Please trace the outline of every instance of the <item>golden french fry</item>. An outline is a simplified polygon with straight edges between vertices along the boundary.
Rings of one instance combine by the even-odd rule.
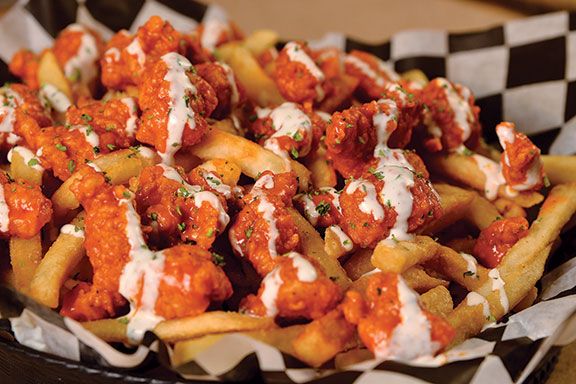
[[[343,370],[350,366],[375,358],[371,351],[365,348],[357,348],[349,351],[343,352],[336,356],[334,362],[336,369]]]
[[[534,302],[536,299],[538,294],[538,290],[536,287],[532,287],[532,288],[526,295],[513,309],[514,312],[519,312],[530,307]]]
[[[355,281],[365,274],[371,272],[375,268],[371,261],[371,258],[373,253],[373,249],[359,249],[352,255],[344,265],[345,270],[347,274],[352,281]]]
[[[243,86],[249,99],[253,101],[258,105],[264,107],[274,105],[278,105],[284,102],[283,98],[280,94],[274,82],[261,67],[250,51],[249,49],[238,44],[230,44],[228,45],[219,47],[218,52],[220,57],[232,68],[237,79]]]
[[[438,278],[431,276],[419,266],[414,266],[405,271],[402,275],[408,286],[417,292],[422,294],[431,290],[439,286],[448,287],[449,281]]]
[[[494,205],[498,210],[502,216],[506,218],[517,217],[526,217],[526,213],[524,209],[513,201],[503,198],[499,198],[494,201]]]
[[[126,343],[128,342],[127,333],[127,324],[120,319],[105,319],[101,320],[97,320],[85,322],[81,323],[83,327],[97,336],[101,339],[108,342],[119,342]]]
[[[38,234],[29,239],[25,239],[14,237],[11,238],[9,243],[11,263],[14,275],[14,285],[17,290],[24,293],[28,292],[29,286],[36,269],[42,258],[42,250],[41,235]]]
[[[59,301],[60,290],[66,280],[74,269],[85,255],[83,230],[84,226],[84,212],[82,212],[70,223],[77,231],[77,235],[65,233],[61,233],[52,245],[38,266],[31,280],[30,285],[29,295],[40,303],[52,308],[58,307]]]
[[[25,160],[17,150],[12,151],[12,155],[10,167],[10,173],[12,177],[25,180],[30,183],[36,185],[42,185],[42,180],[43,172],[33,167],[28,165]]]
[[[315,153],[305,160],[305,164],[310,171],[312,184],[315,188],[330,187],[336,186],[337,180],[335,170],[330,166],[326,157],[326,149],[321,145]]]
[[[198,157],[204,161],[215,159],[224,158],[236,164],[241,168],[243,173],[252,178],[257,178],[259,174],[267,170],[277,173],[287,172],[293,170],[297,175],[299,182],[300,190],[305,191],[309,188],[310,176],[310,172],[301,164],[292,160],[286,160],[251,141],[242,137],[230,134],[217,129],[211,128],[200,144],[187,148],[187,152],[192,154]]]
[[[38,65],[38,82],[40,85],[51,84],[66,95],[69,100],[73,100],[70,85],[63,72],[54,54],[50,49],[43,52]]]
[[[94,162],[107,176],[112,184],[126,184],[133,177],[138,176],[141,171],[144,167],[156,164],[158,157],[147,149],[142,148],[135,150],[129,149],[121,150],[97,157]],[[79,207],[79,202],[70,190],[70,186],[78,177],[77,173],[68,178],[52,196],[52,200],[54,211],[56,217],[63,217],[69,212]]]
[[[239,166],[232,162],[228,160],[224,159],[212,159],[214,160],[209,160],[199,165],[201,168],[214,173],[221,179],[224,184],[231,186],[236,186],[241,175],[241,170]]]
[[[225,335],[221,334],[216,334],[214,335],[208,335],[194,339],[177,342],[175,344],[170,359],[173,366],[177,368],[195,359],[198,354],[217,342]]]
[[[449,291],[446,286],[439,285],[422,294],[420,297],[420,300],[424,308],[433,314],[438,316],[445,317],[453,310],[453,301]]]
[[[469,290],[476,290],[489,280],[488,274],[489,270],[477,264],[451,248],[444,246],[440,246],[434,258],[424,265],[437,272],[442,276],[444,276],[450,280],[459,284]]]
[[[404,80],[415,82],[422,86],[426,86],[426,85],[429,81],[429,80],[425,73],[418,69],[412,69],[401,74],[401,78]]]
[[[556,185],[565,183],[576,182],[576,156],[562,156],[542,155],[541,159],[543,163],[545,173],[552,185]]]
[[[326,253],[332,258],[337,259],[349,253],[349,252],[342,243],[338,236],[331,227],[327,227],[325,231],[324,244],[324,249]],[[345,242],[350,240],[346,239]]]
[[[428,156],[426,163],[432,171],[442,174],[449,178],[484,193],[486,177],[479,167],[473,156],[469,156],[452,153],[454,154]],[[533,206],[539,203],[543,200],[543,196],[537,192],[529,191],[519,193],[515,197],[510,197],[506,191],[506,187],[501,185],[498,191],[498,196],[511,199],[519,205],[526,208]]]
[[[414,240],[406,241],[398,241],[393,244],[389,244],[388,241],[382,241],[378,243],[371,258],[372,264],[377,268],[384,272],[402,273],[414,265],[419,264],[429,259],[434,257],[440,245],[428,236],[417,236]]]
[[[355,340],[355,326],[347,322],[340,310],[335,309],[324,316],[306,325],[303,330],[293,341],[295,356],[302,361],[314,367],[318,367],[325,363],[344,350],[356,346]]]
[[[260,330],[244,333],[248,336],[267,344],[273,346],[283,352],[296,357],[296,353],[292,342],[304,331],[305,325],[293,325],[285,328],[267,329]]]
[[[420,233],[425,234],[434,234],[439,232],[463,218],[466,214],[466,210],[471,206],[474,199],[475,193],[467,190],[446,184],[433,184],[440,197],[440,200],[443,212],[442,216],[436,220],[432,221],[420,230]]]
[[[337,259],[330,257],[324,250],[324,242],[319,234],[315,229],[299,212],[292,208],[290,208],[290,213],[299,231],[302,243],[302,247],[305,255],[316,261],[322,268],[325,274],[344,290],[350,286],[350,281],[344,270],[341,266]]]
[[[251,52],[254,56],[258,56],[267,50],[275,46],[279,39],[278,33],[272,30],[263,29],[261,30],[257,30],[253,32],[248,36],[247,36],[243,42],[243,46]]]
[[[485,198],[479,195],[480,194],[475,194],[475,197],[472,203],[465,212],[465,220],[472,224],[481,230],[486,228],[496,220],[502,217],[497,208],[489,201]]]
[[[477,240],[471,237],[467,237],[465,238],[458,238],[448,241],[446,245],[450,248],[459,253],[462,252],[469,254],[473,253],[473,248]]]
[[[168,320],[163,321],[156,326],[153,331],[158,337],[167,342],[172,342],[179,341],[216,333],[245,332],[262,329],[277,328],[273,318],[262,318],[250,316],[234,312],[213,311],[211,312],[206,312],[197,316],[185,318]]]

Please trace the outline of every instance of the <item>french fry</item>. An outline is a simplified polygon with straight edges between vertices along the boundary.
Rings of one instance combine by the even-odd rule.
[[[59,301],[60,290],[66,280],[85,254],[84,243],[84,236],[76,236],[69,234],[61,233],[52,245],[38,266],[31,280],[30,285],[29,295],[40,303],[52,308],[58,307]],[[84,226],[84,212],[82,212],[70,223],[76,228],[83,230]]]
[[[486,228],[496,220],[502,217],[497,208],[489,201],[485,198],[479,195],[480,194],[475,194],[474,200],[465,212],[465,217],[467,221],[475,226],[481,230]]]
[[[325,274],[344,290],[350,286],[350,280],[346,274],[345,270],[341,266],[337,259],[330,257],[324,250],[324,242],[319,234],[315,229],[297,210],[290,208],[290,213],[298,229],[301,238],[304,254],[317,262],[322,268]]]
[[[17,290],[21,292],[27,292],[30,286],[30,282],[42,257],[42,241],[41,234],[37,234],[29,239],[11,237],[9,242],[10,258],[14,276],[14,285]],[[10,168],[10,173],[13,178],[24,180],[34,185],[41,185],[42,179],[42,171],[35,169],[27,164],[18,151],[13,151]]]
[[[219,47],[218,51],[220,58],[226,62],[233,70],[238,80],[243,86],[249,99],[253,101],[258,105],[264,107],[272,105],[278,105],[284,102],[283,98],[280,94],[274,82],[261,67],[248,48],[232,43]]]
[[[257,30],[253,32],[248,36],[247,36],[243,42],[243,46],[251,52],[256,57],[263,53],[267,50],[275,46],[279,39],[278,33],[272,30],[263,29],[261,30]]]
[[[365,348],[357,348],[349,351],[343,352],[336,356],[334,362],[336,369],[340,370],[344,370],[351,366],[374,358],[372,352]]]
[[[526,211],[519,205],[512,201],[508,199],[503,198],[499,198],[493,202],[495,207],[496,207],[503,217],[507,218],[516,217],[526,217]]]
[[[435,287],[424,293],[420,296],[420,300],[423,307],[433,314],[438,316],[445,317],[453,310],[453,301],[449,291],[446,286],[438,285],[440,286]]]
[[[101,320],[88,321],[81,323],[83,327],[97,336],[101,339],[108,342],[119,342],[126,343],[128,342],[127,333],[127,324],[117,319],[105,319]]]
[[[429,80],[425,73],[418,69],[412,69],[401,74],[402,79],[418,83],[419,85],[424,86],[429,82]]]
[[[406,241],[399,241],[391,245],[386,241],[380,241],[374,250],[371,258],[372,264],[377,268],[384,272],[389,272],[402,273],[412,266],[423,262],[433,257],[440,246],[432,238],[425,236],[417,236],[414,240]]]
[[[545,173],[552,185],[564,184],[565,183],[576,182],[576,156],[562,156],[542,155],[541,159],[543,163]]]
[[[241,175],[241,171],[240,167],[232,162],[225,159],[212,159],[214,160],[209,160],[201,164],[199,167],[208,171],[213,172],[221,179],[224,184],[232,186],[237,185],[239,179]]]
[[[93,162],[109,177],[111,184],[126,184],[131,177],[138,176],[144,167],[152,165],[156,163],[157,159],[156,155],[150,157],[143,149],[137,150],[126,149],[113,152],[96,158]],[[63,217],[69,212],[79,207],[79,202],[70,190],[70,186],[78,177],[77,173],[68,178],[52,196],[52,200],[55,217]]]
[[[405,271],[402,275],[408,286],[417,292],[423,294],[421,293],[427,292],[439,286],[448,287],[449,281],[438,278],[431,276],[419,266],[414,266]]]
[[[331,227],[327,227],[325,231],[324,244],[324,249],[327,254],[332,258],[337,259],[349,253],[342,244],[338,236]]]
[[[67,96],[69,100],[73,100],[70,85],[63,72],[54,54],[50,49],[43,52],[38,65],[38,82],[40,85],[51,84]]]
[[[225,335],[221,334],[217,334],[215,335],[208,335],[193,339],[177,342],[175,344],[170,359],[173,366],[177,368],[195,359],[198,354],[217,342]]]
[[[312,184],[315,188],[330,187],[336,186],[337,180],[335,171],[328,163],[326,156],[326,150],[323,146],[319,146],[318,150],[315,153],[305,160],[305,164],[311,173],[311,180]]]
[[[420,233],[425,234],[434,234],[439,232],[463,218],[466,214],[467,209],[470,208],[474,200],[475,194],[474,192],[446,184],[433,184],[440,197],[440,200],[443,212],[442,216],[436,220],[432,221],[420,230]]]
[[[305,191],[309,188],[310,176],[310,172],[301,164],[292,160],[288,161],[270,151],[267,150],[255,143],[242,137],[234,135],[212,128],[206,135],[200,144],[187,148],[187,151],[205,161],[213,159],[225,158],[241,167],[243,173],[252,178],[257,178],[259,174],[267,170],[277,173],[286,172],[292,170],[296,173],[299,182],[300,190]]]
[[[268,329],[246,332],[245,334],[255,339],[275,347],[285,353],[296,356],[296,352],[294,348],[293,341],[304,331],[305,325],[294,325],[284,328]]]
[[[538,295],[538,291],[537,287],[532,287],[532,288],[526,295],[513,309],[514,312],[519,312],[530,307],[534,302],[536,299]]]
[[[263,329],[276,328],[273,318],[262,318],[250,316],[234,312],[213,311],[203,313],[197,316],[163,321],[156,326],[153,331],[158,337],[167,342],[174,342],[199,337],[209,334],[222,333],[251,331]]]
[[[486,177],[472,156],[467,156],[459,154],[450,154],[446,155],[437,155],[429,156],[426,163],[430,169],[460,183],[482,192],[484,191]],[[519,193],[515,197],[510,197],[506,191],[506,187],[501,185],[497,192],[499,197],[509,198],[519,205],[526,208],[533,206],[539,203],[543,200],[543,196],[536,192],[528,191]]]
[[[357,345],[355,338],[355,326],[347,322],[340,310],[337,309],[330,312],[324,316],[306,325],[303,330],[293,341],[294,353],[297,358],[313,367],[318,367],[331,359],[343,350],[348,349]]]
[[[426,267],[437,272],[451,281],[455,282],[472,291],[478,289],[489,280],[488,274],[489,270],[480,265],[475,266],[476,272],[470,271],[469,263],[462,255],[451,248],[444,246],[440,246],[434,258],[425,264]]]
[[[370,272],[375,268],[372,263],[371,259],[373,251],[372,249],[359,249],[352,255],[344,265],[346,272],[351,280],[355,281],[365,274]]]

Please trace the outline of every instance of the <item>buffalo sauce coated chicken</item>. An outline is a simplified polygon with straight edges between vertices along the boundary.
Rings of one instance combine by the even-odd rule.
[[[180,245],[156,252],[149,249],[140,226],[140,218],[134,206],[132,192],[121,186],[114,187],[106,184],[103,176],[89,167],[83,167],[80,171],[82,177],[75,181],[71,188],[86,210],[85,229],[86,234],[85,247],[94,272],[91,284],[79,284],[65,296],[61,313],[79,320],[91,320],[115,316],[129,301],[132,307],[131,317],[136,324],[150,328],[162,319],[197,315],[205,311],[212,300],[219,301],[226,299],[232,294],[232,288],[224,272],[212,262],[211,253],[199,247],[190,245]]]
[[[227,64],[218,62],[207,62],[195,66],[198,75],[208,83],[214,89],[217,99],[217,105],[210,116],[217,119],[221,119],[230,115],[233,109],[245,102],[245,97],[243,89],[238,83],[232,70]]]
[[[255,315],[288,318],[318,318],[336,306],[341,296],[339,288],[324,274],[322,270],[304,255],[300,254],[301,244],[298,229],[288,209],[296,190],[296,181],[293,173],[287,173],[274,175],[267,171],[260,176],[250,192],[244,197],[245,205],[237,217],[229,232],[230,241],[237,255],[248,259],[260,275],[264,277],[258,294],[249,296],[241,303],[241,310]]]
[[[22,84],[10,84],[0,88],[0,149],[6,150],[17,144],[21,144],[28,124],[34,124],[41,127],[47,126],[51,124],[51,119],[48,111],[44,108],[35,92],[27,86]]]
[[[529,226],[528,221],[522,217],[513,217],[494,221],[491,225],[482,230],[474,246],[473,251],[474,256],[485,266],[489,268],[496,268],[500,263],[502,259],[509,249],[521,239],[527,235]]]
[[[175,169],[164,165],[158,165],[145,168],[141,173],[138,180],[138,189],[136,193],[136,200],[139,213],[145,226],[145,230],[154,243],[164,247],[183,242],[193,243],[204,249],[209,249],[219,233],[225,229],[230,219],[226,211],[226,196],[228,191],[215,173],[199,170],[193,171],[198,184],[192,185]],[[217,182],[223,194],[209,187]],[[208,184],[204,178],[208,178],[212,184]]]
[[[140,141],[154,146],[166,164],[173,163],[173,155],[183,146],[189,146],[197,143],[201,140],[207,129],[206,117],[212,113],[219,103],[214,90],[206,81],[196,74],[193,66],[186,58],[176,53],[172,52],[162,56],[146,73],[145,78],[139,87],[139,105],[142,111],[139,129],[135,137]]]
[[[27,49],[24,49],[17,52],[12,58],[9,64],[9,71],[16,76],[20,77],[25,85],[34,90],[39,89],[38,75],[39,57],[33,52]]]
[[[386,63],[377,57],[369,53],[356,50],[352,51],[346,55],[344,63],[346,73],[358,79],[359,83],[356,93],[360,100],[365,101],[376,100],[382,97],[386,90],[386,85],[390,83],[395,83],[400,80],[400,76]]]
[[[6,173],[0,171],[0,237],[14,236],[21,238],[30,238],[39,233],[41,229],[52,218],[52,206],[51,201],[44,196],[39,186],[33,185],[23,180],[14,180]]]
[[[436,78],[429,82],[421,91],[420,98],[425,107],[423,120],[427,131],[424,145],[430,152],[447,151],[456,151],[465,145],[471,148],[476,148],[481,132],[481,128],[479,120],[479,107],[474,105],[474,98],[470,90],[462,85],[453,83],[443,78]]]
[[[322,135],[325,129],[325,123],[319,115],[315,113],[306,111],[303,107],[295,103],[290,102],[286,102],[275,108],[257,108],[256,120],[252,124],[251,129],[255,137],[263,147],[286,159],[292,158],[297,159],[306,156],[315,151]]]
[[[136,34],[132,36],[128,32],[123,30],[114,35],[108,43],[100,62],[102,70],[102,84],[108,88],[122,90],[129,86],[138,86],[145,77],[144,72],[147,68],[154,64],[164,55],[171,52],[176,52],[182,54],[186,53],[187,42],[182,34],[174,29],[170,23],[157,16],[152,16],[145,24],[138,28]]]
[[[370,277],[364,295],[354,290],[348,291],[341,307],[346,319],[353,324],[357,324],[359,336],[364,344],[377,358],[401,360],[411,360],[419,357],[430,356],[435,354],[449,345],[455,335],[455,331],[448,322],[422,308],[417,295],[398,274],[378,272]]]

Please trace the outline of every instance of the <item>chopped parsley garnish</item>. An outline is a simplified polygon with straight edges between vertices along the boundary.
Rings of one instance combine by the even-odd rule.
[[[394,243],[399,243],[399,241],[393,233],[391,236],[391,240],[392,239]]]
[[[546,176],[544,176],[543,181],[545,188],[550,187],[551,184],[549,178]]]
[[[211,176],[207,176],[206,179],[208,181],[213,184],[217,186],[221,184],[220,180],[218,180],[218,179]]]
[[[107,144],[107,148],[111,151],[113,151],[117,148],[116,145],[112,144]]]
[[[178,229],[180,232],[184,232],[186,228],[186,223],[182,222],[181,222],[177,224]]]
[[[177,191],[177,195],[178,197],[182,197],[186,198],[191,196],[191,193],[184,187],[179,187]]]
[[[299,157],[299,153],[297,149],[293,147],[290,151],[291,156],[295,159],[298,159]]]
[[[34,158],[33,158],[29,160],[27,164],[28,166],[32,167],[39,164],[38,160]]]
[[[130,198],[131,196],[130,192],[126,191],[123,191],[123,196],[126,198]]]
[[[158,217],[158,214],[154,212],[151,212],[149,216],[152,221],[157,221]]]
[[[124,317],[117,319],[118,322],[124,325],[127,325],[129,323],[129,319],[125,317]]]
[[[96,147],[93,147],[93,150],[95,154],[99,154],[100,152],[100,148],[98,146],[94,146]]]
[[[245,230],[245,235],[247,239],[251,239],[250,238],[253,232],[254,228],[251,226]]]
[[[67,147],[64,145],[60,143],[57,143],[55,146],[58,150],[63,152],[67,151]]]
[[[372,167],[371,166],[368,170],[369,172],[379,180],[383,180],[384,178],[384,176],[383,172],[379,171]]]
[[[206,237],[212,237],[214,234],[214,230],[215,229],[211,228],[206,232]]]
[[[349,245],[350,244],[350,240],[347,239],[343,241],[343,245]]]
[[[293,134],[293,137],[295,141],[299,142],[303,140],[303,137],[299,131],[297,131],[297,132]]]
[[[472,276],[475,274],[473,271],[467,271],[463,273],[463,277],[467,277]]]
[[[212,260],[214,264],[221,267],[225,265],[225,261],[224,256],[214,252],[212,252]]]
[[[361,135],[360,137],[359,135],[358,140],[361,144],[365,144],[366,142],[366,141]]]
[[[462,154],[466,156],[471,156],[475,153],[469,149],[465,147],[464,147],[462,151]]]
[[[93,120],[93,118],[89,115],[85,113],[84,112],[81,116],[81,119],[88,122]]]
[[[317,213],[321,216],[322,216],[329,212],[330,208],[330,203],[326,202],[323,201],[318,204],[315,209]]]
[[[76,164],[74,160],[69,160],[68,164],[67,165],[68,171],[71,173],[73,173],[76,168]]]

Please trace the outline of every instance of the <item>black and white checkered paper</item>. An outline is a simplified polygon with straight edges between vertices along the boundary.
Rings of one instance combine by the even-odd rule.
[[[386,43],[370,45],[349,38],[339,33],[328,33],[324,38],[310,42],[313,47],[334,46],[347,50],[358,49],[368,51],[393,64],[398,72],[419,68],[430,77],[443,76],[468,86],[473,90],[482,109],[481,118],[488,142],[495,139],[494,126],[502,120],[514,121],[520,130],[530,135],[546,154],[576,154],[576,13],[559,12],[510,22],[484,31],[456,34],[444,31],[416,30],[397,33]],[[541,368],[558,345],[565,345],[575,339],[576,283],[576,230],[562,235],[563,245],[551,258],[540,287],[542,293],[538,304],[507,319],[453,350],[427,363],[411,364],[368,361],[338,372],[331,362],[320,369],[313,369],[272,347],[240,334],[226,335],[197,355],[193,361],[177,369],[183,377],[193,380],[260,380],[277,383],[407,383],[497,383],[540,382],[531,373]],[[97,30],[106,38],[122,28],[134,31],[152,15],[159,15],[167,19],[179,30],[188,31],[207,18],[227,18],[222,8],[184,0],[20,0],[0,20],[0,81],[13,81],[6,66],[14,53],[23,46],[38,52],[51,46],[56,35],[70,23],[79,22]],[[136,369],[152,358],[170,370],[170,350],[150,333],[146,336],[144,345],[129,353],[115,349],[86,331],[76,322],[66,319],[12,291],[2,288],[0,302],[4,317],[6,308],[17,309],[11,320],[0,320],[0,330],[27,335],[22,344],[76,361],[116,368]]]

